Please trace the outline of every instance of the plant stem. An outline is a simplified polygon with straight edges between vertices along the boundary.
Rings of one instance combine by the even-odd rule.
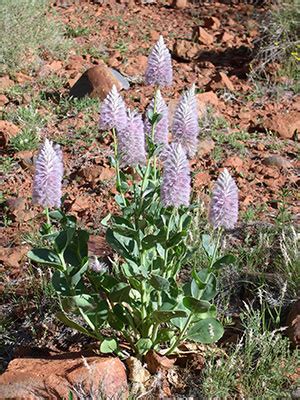
[[[124,205],[126,205],[126,202],[122,189],[120,174],[120,170],[118,156],[118,150],[117,137],[115,128],[112,128],[113,137],[114,141],[114,151],[115,165],[117,177],[117,189],[119,192],[122,198]]]
[[[155,154],[153,158],[154,176],[154,181],[156,181],[157,169],[157,158]],[[156,113],[157,99],[157,95],[158,87],[156,87],[154,95],[154,99],[153,114],[154,116]],[[153,144],[155,140],[155,128],[157,124],[156,121],[152,124],[151,135],[151,137]]]

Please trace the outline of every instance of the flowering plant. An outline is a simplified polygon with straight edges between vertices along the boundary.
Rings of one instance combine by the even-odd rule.
[[[237,220],[237,187],[227,171],[223,172],[216,185],[211,204],[211,222],[218,232],[218,239],[215,243],[207,234],[203,238],[203,245],[208,257],[208,267],[200,271],[193,269],[188,283],[180,282],[179,274],[183,266],[187,265],[193,250],[187,240],[194,206],[190,205],[191,183],[188,158],[195,152],[198,129],[195,125],[195,108],[194,87],[181,98],[174,124],[174,142],[168,145],[167,108],[160,92],[157,88],[154,99],[149,105],[145,125],[138,113],[127,111],[123,101],[114,87],[100,109],[100,127],[113,130],[115,154],[112,162],[116,170],[116,184],[118,192],[115,199],[119,206],[119,214],[107,216],[102,222],[106,229],[106,239],[116,255],[109,266],[88,254],[88,233],[77,226],[75,217],[64,215],[61,210],[47,211],[49,229],[44,233],[45,247],[31,250],[28,255],[32,261],[53,267],[52,285],[60,297],[61,311],[57,316],[68,326],[101,341],[100,351],[124,354],[127,342],[136,355],[141,356],[151,349],[167,355],[175,352],[183,341],[188,340],[204,343],[211,343],[220,339],[223,334],[223,327],[217,319],[217,311],[212,302],[217,292],[216,272],[224,264],[232,261],[232,256],[219,257],[219,240],[222,227],[231,228]],[[150,58],[147,79],[149,83],[170,84],[170,59],[160,38],[154,57]],[[62,172],[60,152],[47,140],[39,153],[36,176],[42,168],[51,177],[53,168],[46,168],[41,157],[49,146],[53,164]],[[35,180],[34,192],[40,193],[42,199],[47,179]],[[110,327],[110,337],[103,337],[101,329]],[[57,207],[57,201],[47,204],[43,201],[42,206]],[[155,80],[149,75],[155,70]],[[62,173],[56,178],[61,181]],[[162,65],[165,59],[168,67]],[[160,76],[167,72],[167,77]],[[157,69],[155,63],[160,63]]]

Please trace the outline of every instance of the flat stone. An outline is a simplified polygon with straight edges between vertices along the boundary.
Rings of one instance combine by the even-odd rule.
[[[91,68],[84,72],[74,85],[70,90],[70,96],[77,98],[83,98],[84,96],[88,96],[92,98],[99,98],[100,100],[104,100],[114,85],[116,86],[118,90],[122,90],[122,84],[112,72],[110,68],[103,63],[97,66]]]
[[[300,133],[300,116],[299,112],[294,111],[285,114],[283,113],[278,113],[269,117],[267,117],[263,124],[265,128],[270,130],[278,134],[281,138],[286,139],[293,139],[296,135]]]
[[[286,326],[288,326],[287,333],[291,341],[294,346],[299,346],[300,344],[300,300],[298,300],[294,303],[293,303],[289,312],[287,319]]]
[[[209,91],[209,92],[200,93],[196,95],[197,99],[199,103],[210,104],[217,107],[219,104],[219,100],[217,96],[213,91]]]
[[[9,121],[4,120],[0,120],[0,147],[6,147],[8,144],[10,139],[15,136],[20,132],[20,128]]]
[[[213,35],[209,34],[204,28],[200,27],[199,26],[198,37],[199,43],[206,45],[210,45],[214,42],[214,38]]]
[[[12,86],[14,85],[14,81],[10,79],[11,78],[7,75],[3,75],[5,76],[0,77],[0,92],[2,92],[6,90]]]
[[[92,395],[93,398],[111,398],[126,399],[128,394],[127,378],[125,368],[121,361],[117,358],[107,357],[107,358],[88,355],[81,353],[65,353],[61,354],[56,354],[42,358],[17,358],[11,361],[7,369],[0,377],[0,398],[11,398],[27,400],[37,400],[42,398],[53,399],[68,399],[71,391],[74,399],[80,398],[76,395],[76,387],[82,394],[82,398],[88,398]]]
[[[278,155],[273,155],[266,158],[262,161],[263,164],[267,166],[275,166],[287,169],[287,168],[291,168],[292,166],[291,162],[283,157]]]

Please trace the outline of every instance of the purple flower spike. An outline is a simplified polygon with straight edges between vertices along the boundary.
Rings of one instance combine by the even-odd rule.
[[[148,59],[148,63],[145,75],[145,80],[147,85],[172,86],[173,74],[171,60],[171,55],[165,44],[162,36],[160,36],[158,41],[153,48],[150,53]]]
[[[175,112],[174,117],[172,133],[173,132],[174,141],[181,144],[186,151],[189,158],[193,157],[197,151],[199,129],[198,118],[197,101],[195,95],[195,85],[193,85],[188,91],[181,96],[180,100]]]
[[[128,112],[127,126],[124,130],[118,131],[118,151],[120,159],[120,167],[141,165],[145,164],[146,160],[145,139],[144,126],[141,115],[134,111],[132,113],[129,109]]]
[[[218,178],[214,187],[211,202],[209,216],[210,221],[214,228],[222,227],[226,229],[233,229],[237,222],[238,218],[238,189],[236,184],[234,180],[231,176],[226,168],[225,168]]]
[[[107,272],[108,271],[108,267],[106,263],[104,262],[100,262],[98,259],[94,254],[89,260],[89,268],[93,271],[99,273]]]
[[[189,164],[185,151],[180,144],[172,143],[166,150],[164,154],[165,158],[164,164],[163,179],[161,189],[161,200],[164,207],[175,206],[173,207],[178,207],[182,205],[189,206],[191,189],[191,182]]]
[[[111,90],[101,105],[100,111],[100,115],[99,126],[101,130],[105,130],[114,129],[121,130],[125,128],[127,124],[127,120],[126,107],[124,101],[118,92],[116,87],[114,84]]]
[[[146,113],[145,129],[147,134],[151,136],[152,126],[148,118],[148,113],[154,111],[154,102],[156,102],[156,113],[161,114],[161,118],[155,126],[154,135],[154,139],[155,143],[160,144],[167,144],[168,142],[169,121],[168,120],[168,108],[163,98],[159,89],[156,92],[156,99],[153,99],[147,108]]]
[[[34,204],[39,204],[45,208],[50,207],[60,207],[61,205],[62,190],[63,166],[62,153],[59,145],[54,145],[46,138],[38,154],[35,165],[35,174],[33,184],[33,188],[32,199]]]

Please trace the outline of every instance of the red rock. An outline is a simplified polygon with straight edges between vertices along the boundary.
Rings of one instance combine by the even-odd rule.
[[[199,43],[206,45],[210,45],[214,42],[214,38],[213,35],[209,34],[204,28],[200,27],[199,26],[198,35],[198,39]]]
[[[10,79],[8,75],[3,75],[5,76],[0,77],[0,91],[2,92],[6,90],[12,86],[14,85],[14,81]]]
[[[240,170],[243,166],[244,163],[242,159],[241,159],[237,156],[232,156],[225,161],[224,166],[227,167],[231,167],[237,169],[235,170]]]
[[[234,35],[231,34],[225,31],[221,34],[220,38],[222,42],[227,43],[233,40],[234,39]]]
[[[76,71],[80,70],[84,67],[85,61],[82,56],[77,55],[73,55],[69,57],[68,62],[66,66],[66,70],[76,70]]]
[[[201,157],[207,155],[211,153],[215,147],[215,142],[211,139],[205,139],[199,141],[197,154]]]
[[[95,255],[99,257],[102,257],[111,253],[110,247],[108,245],[105,238],[98,235],[90,235],[88,243],[88,250],[90,255]]]
[[[2,120],[0,120],[0,145],[1,147],[5,147],[7,146],[10,139],[18,134],[20,130],[19,127],[8,121]]]
[[[70,390],[73,394],[73,399],[77,398],[75,389],[80,387],[83,393],[83,398],[87,398],[93,394],[93,398],[111,398],[126,399],[128,394],[128,389],[125,368],[121,361],[117,358],[109,357],[105,358],[93,356],[85,356],[81,353],[67,353],[65,354],[58,354],[45,358],[19,358],[12,360],[9,364],[8,368],[0,377],[0,398],[13,398],[31,400],[37,400],[41,398],[53,398],[69,398]]]
[[[217,96],[213,91],[209,91],[209,92],[200,93],[196,95],[198,102],[206,104],[210,104],[215,106],[216,108],[219,104],[219,100]]]
[[[62,62],[58,60],[56,60],[52,61],[49,65],[49,67],[52,71],[56,72],[62,69],[63,64]]]
[[[5,267],[8,268],[19,268],[22,261],[26,259],[26,255],[29,250],[29,246],[25,245],[14,247],[9,248],[3,247],[0,248],[0,260]],[[0,399],[1,397],[1,389],[0,390]],[[1,387],[1,383],[0,386]]]
[[[300,300],[298,300],[294,303],[293,303],[288,315],[286,324],[288,327],[287,333],[290,339],[294,346],[299,346],[300,344]]]
[[[275,116],[267,117],[263,124],[265,128],[275,132],[282,138],[287,139],[293,139],[300,131],[300,113],[294,111],[285,114],[283,113],[277,113]]]
[[[32,81],[33,78],[30,76],[21,72],[17,72],[15,75],[15,79],[17,83],[21,84],[23,83]]]
[[[157,372],[165,369],[169,369],[173,367],[175,362],[175,359],[171,359],[165,356],[162,356],[157,353],[153,350],[149,350],[145,357],[145,359],[149,372],[152,374],[156,374]]]
[[[201,173],[197,173],[194,178],[194,185],[193,185],[195,189],[200,188],[203,186],[207,186],[210,182],[211,179],[209,173],[205,172],[199,172]]]
[[[234,91],[234,86],[230,79],[228,77],[224,72],[219,72],[214,76],[213,81],[218,83],[222,86],[220,87],[226,87],[228,90],[233,91]],[[218,85],[215,86],[218,87]]]
[[[216,30],[220,28],[221,24],[220,20],[218,18],[214,17],[206,17],[204,20],[204,27],[206,28],[210,28],[214,30]]]
[[[70,96],[77,98],[81,98],[87,95],[92,98],[98,97],[103,101],[107,95],[110,91],[113,85],[115,85],[119,91],[122,87],[118,79],[114,76],[109,68],[103,63],[95,67],[88,69],[78,80],[70,90]]]
[[[194,59],[198,58],[199,53],[202,47],[198,44],[187,40],[177,39],[174,45],[174,49],[173,50],[177,57],[181,58],[188,61]]]
[[[9,100],[5,95],[1,94],[0,97],[0,107],[1,107],[7,104],[8,102],[9,104]]]
[[[126,66],[126,74],[132,76],[139,76],[139,75],[143,76],[145,72],[148,60],[149,59],[145,56],[144,55],[140,55],[133,57],[129,58],[128,63]]]
[[[150,36],[153,42],[154,42],[158,41],[160,34],[158,31],[151,30],[150,32]]]
[[[175,8],[180,9],[184,9],[188,7],[188,1],[186,0],[174,0],[172,6]]]

